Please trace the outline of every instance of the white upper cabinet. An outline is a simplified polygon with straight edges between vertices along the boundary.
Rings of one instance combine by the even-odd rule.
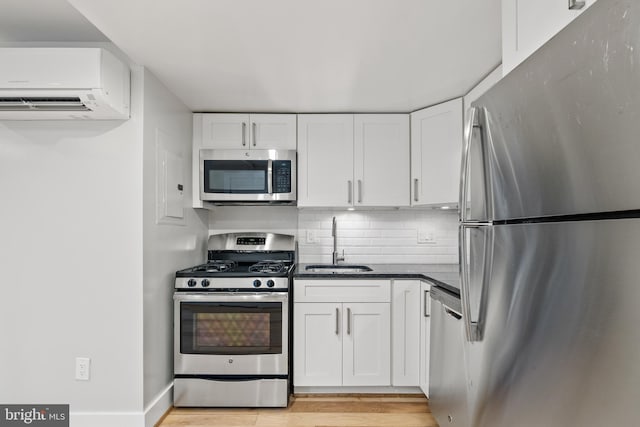
[[[573,1],[569,0],[502,0],[503,70],[504,76],[518,65],[596,1],[592,0]],[[580,9],[580,3],[585,4]],[[571,10],[571,4],[575,4]]]
[[[242,114],[212,113],[210,114],[202,114],[202,148],[227,149],[296,149],[296,114]]]
[[[354,156],[353,115],[343,114],[303,114],[298,116],[298,207],[348,207],[353,205],[353,162]]]
[[[300,114],[298,118],[298,207],[409,206],[408,174],[409,156],[409,123],[407,114]]]
[[[499,66],[495,69],[473,88],[463,97],[464,121],[465,129],[470,118],[470,110],[471,104],[479,98],[493,86],[503,78],[502,66]]]
[[[397,207],[409,205],[409,163],[410,159],[409,116],[405,114],[358,114],[354,116],[355,138],[354,189],[354,206],[390,206]]]
[[[463,120],[462,99],[458,98],[441,104],[411,113],[411,206],[428,205],[457,205],[459,192],[461,157],[461,153],[463,138]]]

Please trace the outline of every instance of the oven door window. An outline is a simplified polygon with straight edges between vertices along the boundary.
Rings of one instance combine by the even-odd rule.
[[[182,354],[202,354],[223,355],[282,354],[282,303],[278,302],[270,303],[228,303],[200,302],[196,303],[182,302],[180,306],[180,346]]]
[[[259,194],[268,194],[268,161],[264,160],[204,160],[204,189],[205,193]]]

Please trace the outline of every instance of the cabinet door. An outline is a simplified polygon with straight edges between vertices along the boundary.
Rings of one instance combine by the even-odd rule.
[[[390,303],[343,303],[343,386],[390,386]]]
[[[260,149],[287,149],[296,150],[296,114],[250,114],[251,130],[251,148]]]
[[[586,9],[593,4],[596,0],[585,0],[585,6],[580,9],[569,10],[569,2],[565,0],[502,0],[503,65],[504,76],[545,43]]]
[[[353,160],[354,156],[353,125],[353,115],[345,114],[303,114],[298,116],[298,207],[348,207],[353,205]]]
[[[392,284],[392,319],[391,323],[392,329],[392,386],[419,386],[420,381],[421,329],[421,281],[395,280]]]
[[[448,102],[420,110],[411,114],[411,204],[415,206],[420,205],[458,205],[460,178],[461,155],[463,135],[462,99],[459,98]]]
[[[249,114],[219,114],[202,114],[202,141],[201,148],[230,149],[249,149],[250,136],[249,133]]]
[[[430,315],[431,309],[430,284],[421,281],[420,288],[421,293],[420,300],[420,370],[420,376],[419,385],[424,394],[428,397],[429,377],[429,365],[430,343]]]
[[[355,183],[355,206],[409,206],[409,169],[410,159],[409,118],[408,114],[355,114],[354,119],[355,151],[354,175]]]
[[[293,325],[294,341],[294,376],[293,381],[296,386],[342,386],[342,304],[326,303],[295,303],[294,308],[294,321]]]

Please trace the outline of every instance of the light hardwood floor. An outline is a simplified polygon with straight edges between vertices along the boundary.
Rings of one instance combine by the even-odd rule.
[[[341,396],[300,395],[292,397],[288,408],[228,409],[188,408],[173,408],[156,427],[206,427],[214,426],[243,427],[247,426],[294,427],[439,427],[428,408],[427,399],[418,395],[386,396]]]

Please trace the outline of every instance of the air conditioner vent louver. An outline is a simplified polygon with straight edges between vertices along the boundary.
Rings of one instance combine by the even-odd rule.
[[[77,97],[0,97],[0,111],[90,111],[90,109]]]

